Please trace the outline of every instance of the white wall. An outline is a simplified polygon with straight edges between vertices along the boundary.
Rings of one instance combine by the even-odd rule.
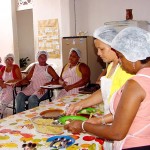
[[[13,27],[12,23],[13,25],[12,18],[12,1],[10,0],[4,0],[6,1],[2,1],[4,2],[0,4],[0,21],[1,19],[0,28],[0,55],[2,58],[3,59],[6,54],[10,53],[14,53],[14,46]]]
[[[58,18],[59,26],[60,26],[59,28],[61,29],[61,11],[60,0],[36,0],[35,2],[34,0],[33,15],[34,31],[34,43],[35,53],[37,53],[38,49],[38,38],[37,40],[38,34],[38,21],[41,20],[54,19]],[[48,62],[49,64],[53,64],[54,69],[56,67],[57,67],[57,71],[59,75],[62,67],[62,60],[60,59],[49,59]]]
[[[19,58],[22,58],[29,57],[30,61],[29,63],[33,62],[35,61],[34,46],[34,42],[33,25],[33,16],[32,9],[27,9],[29,10],[17,11],[17,18],[18,34],[18,40],[19,54]]]
[[[145,20],[150,22],[149,8],[150,4],[150,0],[75,0],[76,2],[76,12],[77,28],[77,32],[82,31],[88,31],[88,34],[91,35],[96,28],[104,24],[104,22],[112,21],[116,21],[125,20],[126,16],[126,9],[130,9],[129,8],[133,9],[133,19],[136,20]]]
[[[74,0],[60,0],[61,8],[61,29],[60,27],[61,31],[61,37],[64,36],[62,37],[69,36],[74,36],[75,34],[75,19],[74,8],[75,4],[74,6]]]
[[[149,0],[35,0],[33,6],[33,19],[34,37],[34,41],[32,41],[32,37],[30,37],[32,42],[28,49],[33,48],[32,46],[34,45],[34,50],[37,51],[37,42],[38,20],[41,20],[58,18],[59,22],[61,37],[66,36],[72,36],[76,35],[79,31],[88,31],[88,35],[92,35],[93,31],[98,27],[104,24],[104,22],[121,20],[125,20],[126,13],[126,9],[133,8],[133,18],[136,20],[146,20],[150,22],[149,8],[150,4]],[[15,15],[15,9],[11,5],[12,1],[14,4],[15,0],[4,0],[0,7],[0,21],[1,19],[0,28],[0,56],[4,57],[8,52],[13,52],[16,56],[19,60],[18,50],[17,33],[17,27]],[[20,40],[20,34],[25,35],[23,30],[21,34],[18,27],[19,34],[19,48],[22,47],[21,49],[20,56],[24,55],[31,55],[27,52],[23,49],[24,45],[23,41]],[[55,60],[48,60],[51,62],[56,62],[61,69],[61,59],[57,59]],[[74,15],[74,1],[75,1],[76,12]],[[24,41],[29,40],[27,35]],[[76,28],[75,27],[75,14],[76,16]],[[31,57],[33,57],[34,53],[32,53]],[[27,20],[32,18],[26,18]],[[28,16],[28,13],[25,15]],[[21,25],[21,22],[18,23]],[[22,43],[20,46],[20,42]]]

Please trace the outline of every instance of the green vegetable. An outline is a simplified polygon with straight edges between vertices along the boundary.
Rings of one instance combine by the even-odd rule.
[[[79,111],[78,114],[89,114],[97,112],[96,111],[96,109],[94,108],[88,107],[90,108],[85,108]]]

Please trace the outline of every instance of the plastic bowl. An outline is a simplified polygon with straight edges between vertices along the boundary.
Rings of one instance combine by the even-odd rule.
[[[79,120],[83,121],[87,120],[87,118],[82,116],[65,116],[61,117],[58,119],[60,123],[65,124],[63,125],[70,123],[70,121],[75,120]]]
[[[63,133],[64,131],[64,127],[61,125],[55,125],[51,123],[55,120],[51,119],[45,119],[41,117],[35,117],[31,119],[32,122],[37,132],[39,132],[45,134],[53,134],[58,135]]]

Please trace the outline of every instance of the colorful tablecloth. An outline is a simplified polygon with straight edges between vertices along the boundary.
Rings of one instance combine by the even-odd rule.
[[[65,97],[56,101],[50,102],[47,104],[41,105],[38,107],[13,115],[10,116],[0,120],[0,149],[5,150],[20,150],[25,148],[21,147],[26,144],[36,143],[36,147],[33,149],[42,150],[50,150],[49,144],[45,141],[50,137],[55,136],[53,135],[49,135],[38,133],[34,127],[31,121],[31,118],[38,116],[42,111],[50,109],[58,108],[65,109],[65,105],[68,104],[76,102],[89,96],[88,94],[80,94],[78,95],[74,95]],[[69,135],[75,139],[75,143],[71,147],[65,148],[68,150],[85,150],[87,149],[92,150],[96,150],[101,149],[101,140],[92,136],[84,140],[84,137],[90,136],[91,135],[82,133],[79,135],[74,135],[64,130],[63,136],[64,135]],[[96,148],[93,147],[97,146],[96,147]]]

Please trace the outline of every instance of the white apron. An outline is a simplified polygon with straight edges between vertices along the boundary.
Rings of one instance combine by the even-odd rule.
[[[110,108],[109,100],[110,92],[112,84],[113,78],[119,65],[118,64],[111,78],[107,78],[106,76],[101,77],[101,91],[104,104],[104,115],[109,114],[110,112],[109,106]],[[113,141],[105,141],[104,144],[104,150],[112,150],[112,145]]]
[[[3,115],[4,111],[8,105],[13,99],[13,87],[8,85],[7,84],[5,89],[4,87],[1,92],[0,99],[0,113],[2,113]],[[11,72],[7,72],[5,70],[2,77],[3,81],[7,82],[7,81],[15,79],[13,77],[13,75],[12,70]]]
[[[104,104],[104,114],[106,114],[110,113],[109,108],[109,104],[108,100],[110,93],[110,91],[112,83],[112,79],[108,78],[104,76],[102,77],[101,78],[101,91]]]
[[[104,104],[104,114],[106,114],[110,113],[109,108],[109,104],[108,100],[110,93],[110,89],[112,84],[112,80],[111,79],[104,76],[102,77],[101,78],[101,88],[102,96]],[[103,145],[104,146],[104,150],[112,150],[112,142],[111,141],[109,142],[110,141],[105,141]]]
[[[133,134],[131,135],[132,134],[127,134],[125,138],[123,140],[119,141],[114,141],[113,148],[113,150],[122,150],[124,144],[127,138],[132,137],[134,138],[135,135],[137,135],[142,132],[149,127],[150,127],[150,124],[146,125],[142,128]],[[113,115],[113,117],[115,112],[113,108],[114,98],[115,96],[114,95],[111,101],[111,108]],[[150,76],[148,76],[143,74],[139,74],[136,76],[143,76],[149,78],[150,78]]]
[[[110,113],[109,106],[110,106],[109,102],[109,98],[112,84],[113,79],[115,75],[117,69],[119,65],[117,65],[115,70],[111,77],[112,78],[108,78],[105,76],[101,77],[101,86],[100,84],[102,96],[104,104],[104,114],[106,114]]]

